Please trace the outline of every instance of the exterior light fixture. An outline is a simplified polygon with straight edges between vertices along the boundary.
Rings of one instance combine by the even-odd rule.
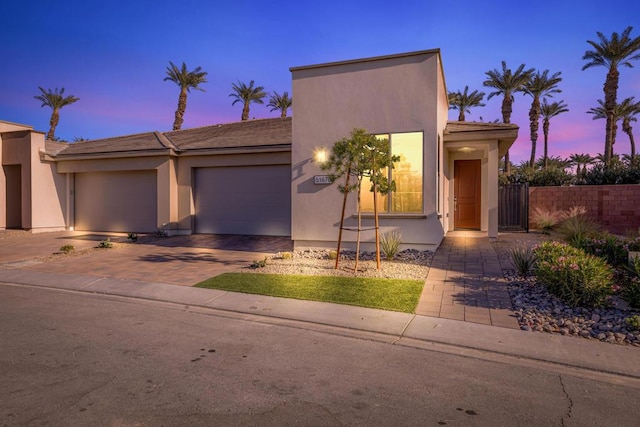
[[[325,148],[323,147],[319,147],[321,148],[317,148],[314,152],[314,161],[319,164],[323,164],[327,162],[328,158],[327,152]]]

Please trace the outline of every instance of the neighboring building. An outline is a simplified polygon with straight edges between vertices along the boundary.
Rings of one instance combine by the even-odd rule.
[[[333,143],[357,127],[389,138],[393,153],[402,157],[390,176],[397,182],[397,191],[382,200],[379,231],[401,230],[405,247],[436,248],[447,231],[459,228],[484,230],[489,237],[497,237],[498,160],[517,138],[518,126],[512,125],[447,121],[448,101],[439,49],[388,56],[292,68],[295,118],[263,119],[162,133],[156,132],[68,144],[44,142],[44,134],[25,126],[0,121],[0,146],[1,150],[0,199],[0,228],[22,228],[40,231],[71,229],[91,231],[152,232],[160,228],[170,234],[208,233],[291,236],[296,248],[335,246],[343,198],[334,185],[322,184],[323,173],[314,161],[314,152],[330,149]],[[349,197],[346,226],[355,227],[356,194]],[[362,192],[365,222],[372,224],[370,193]],[[361,235],[366,248],[375,240],[372,229]],[[355,233],[346,230],[344,237],[347,248],[355,239]]]

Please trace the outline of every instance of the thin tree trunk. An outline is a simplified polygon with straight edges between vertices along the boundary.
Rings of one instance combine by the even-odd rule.
[[[356,252],[355,257],[354,274],[357,274],[358,269],[359,255],[360,250],[361,228],[361,186],[362,178],[360,175],[358,179],[357,199],[358,221],[357,231]]]
[[[545,119],[543,122],[544,145],[544,153],[543,164],[543,168],[546,169],[548,168],[548,143],[549,125],[549,121]]]
[[[509,176],[511,173],[511,167],[510,160],[509,151],[508,149],[504,156],[505,166],[505,175]]]
[[[381,262],[380,257],[379,229],[379,222],[377,204],[377,189],[376,180],[373,183],[373,191],[374,213],[375,240],[376,246],[376,264],[377,270],[380,270],[380,266]]]
[[[349,191],[348,192],[349,182],[350,176],[351,166],[349,166],[347,172],[345,183],[345,190],[342,208],[340,224],[338,240],[336,255],[335,269],[338,269],[340,253],[341,249],[341,243],[344,223],[344,219],[346,207],[347,199]]]

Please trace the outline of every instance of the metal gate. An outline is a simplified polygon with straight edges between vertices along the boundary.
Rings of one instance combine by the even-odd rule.
[[[499,185],[498,220],[499,231],[524,231],[529,232],[529,220],[528,216],[529,204],[529,185],[527,183],[523,184]]]

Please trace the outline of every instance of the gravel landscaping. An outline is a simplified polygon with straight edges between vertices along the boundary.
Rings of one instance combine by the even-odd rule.
[[[324,250],[306,250],[283,253],[278,253],[267,259],[264,267],[245,269],[239,270],[243,272],[275,274],[319,275],[328,276],[354,276],[355,258],[355,252],[342,251],[338,269],[335,269],[335,259],[330,258],[331,253],[336,251]],[[432,251],[405,250],[398,253],[392,261],[381,259],[381,270],[376,270],[375,253],[362,253],[360,258],[355,276],[360,277],[371,277],[426,280],[433,255]]]
[[[535,277],[525,279],[517,276],[514,269],[509,260],[509,249],[517,245],[531,245],[549,238],[541,235],[532,234],[527,236],[522,236],[522,240],[502,241],[498,240],[493,245],[499,257],[507,283],[515,314],[522,330],[537,332],[553,333],[612,343],[629,345],[640,347],[640,331],[632,328],[625,322],[626,318],[635,315],[640,315],[640,310],[632,310],[622,299],[614,298],[611,307],[590,309],[586,308],[572,308],[547,292],[546,288],[536,283]]]

